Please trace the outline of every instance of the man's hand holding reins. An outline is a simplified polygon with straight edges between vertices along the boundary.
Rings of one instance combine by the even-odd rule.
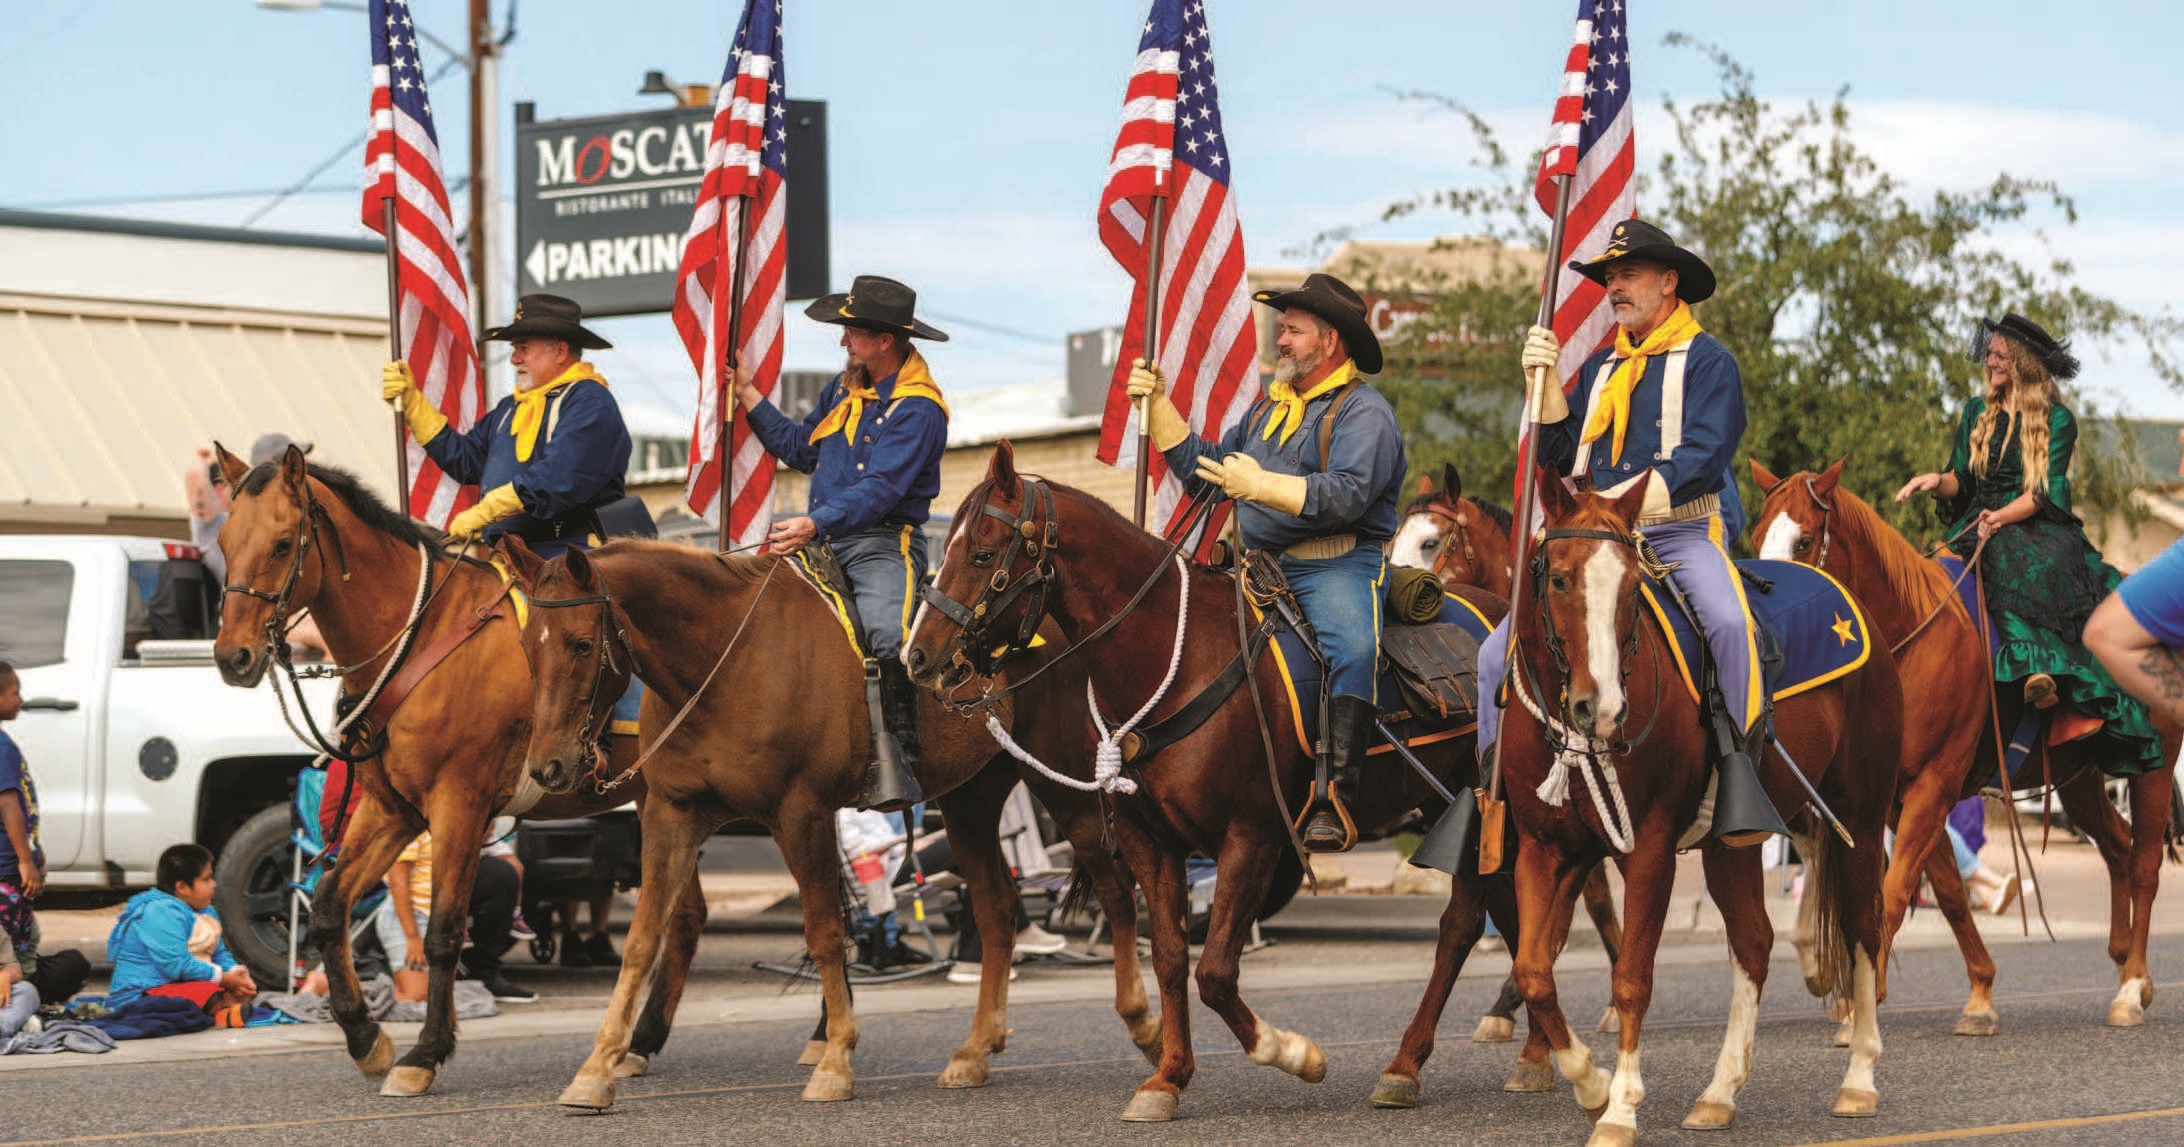
[[[1182,442],[1192,434],[1188,424],[1166,393],[1164,375],[1159,367],[1142,358],[1134,359],[1126,383],[1126,390],[1133,405],[1143,402],[1146,412],[1147,430],[1156,449],[1165,451]]]
[[[382,397],[401,414],[411,433],[420,444],[428,442],[448,425],[447,419],[429,403],[416,387],[411,369],[406,362],[397,360],[384,363],[382,375]]]
[[[1308,489],[1306,477],[1268,472],[1252,457],[1237,451],[1218,461],[1208,456],[1198,459],[1198,477],[1218,486],[1232,498],[1256,502],[1284,513],[1301,516]]]
[[[1568,406],[1556,373],[1561,349],[1559,341],[1551,329],[1535,325],[1529,329],[1522,353],[1521,363],[1526,377],[1526,411],[1532,421],[1541,424],[1559,423],[1568,417]]]
[[[766,548],[768,553],[791,553],[811,543],[816,537],[817,531],[816,524],[809,516],[798,516],[774,522],[766,539]]]

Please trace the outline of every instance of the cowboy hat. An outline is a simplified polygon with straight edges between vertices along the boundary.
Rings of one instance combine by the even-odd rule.
[[[1354,289],[1341,280],[1325,273],[1311,273],[1300,287],[1288,291],[1262,290],[1253,295],[1255,301],[1282,312],[1297,307],[1322,319],[1336,330],[1358,371],[1369,375],[1378,373],[1384,364],[1381,347],[1369,321],[1366,305]]]
[[[807,306],[805,316],[820,322],[945,342],[950,336],[914,317],[916,292],[901,282],[881,276],[860,275],[853,280],[850,292],[824,295]]]
[[[2018,313],[2011,312],[1998,319],[1981,319],[1976,325],[1968,357],[1975,362],[1984,362],[1992,336],[2000,334],[2025,347],[2053,379],[2068,381],[2075,377],[2080,367],[2079,359],[2071,352],[2069,340],[2057,340],[2042,326]]]
[[[1573,260],[1568,266],[1587,278],[1604,285],[1607,268],[1619,262],[1636,260],[1655,264],[1677,271],[1679,278],[1676,298],[1689,305],[1709,299],[1716,289],[1716,279],[1713,271],[1698,255],[1677,245],[1668,234],[1655,225],[1633,218],[1616,223],[1605,252],[1589,260]]]
[[[489,328],[485,333],[485,339],[495,341],[513,341],[520,338],[538,338],[562,340],[578,350],[611,348],[608,341],[581,325],[582,309],[578,303],[568,298],[547,294],[530,294],[519,297],[512,322],[504,326]]]

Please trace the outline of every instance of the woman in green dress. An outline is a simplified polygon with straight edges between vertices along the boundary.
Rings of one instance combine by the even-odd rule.
[[[2123,692],[2081,642],[2087,617],[2121,579],[2102,559],[2072,512],[2070,469],[2078,431],[2074,414],[2057,400],[2056,382],[2074,378],[2079,364],[2067,345],[2030,320],[2013,313],[1980,323],[1972,351],[1985,362],[1986,394],[1969,400],[1959,420],[1947,470],[1915,477],[1896,495],[1899,502],[1922,490],[1937,498],[1950,521],[1950,547],[1968,560],[1984,541],[1980,562],[1986,600],[2000,646],[1994,669],[1997,682],[2021,683],[2025,702],[2035,708],[2069,705],[2060,733],[2066,739],[2099,737],[2098,756],[2110,774],[2139,773],[2161,765],[2159,748],[2146,707]]]

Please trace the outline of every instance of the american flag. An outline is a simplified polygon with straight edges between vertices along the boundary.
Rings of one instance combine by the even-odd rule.
[[[1240,229],[1229,190],[1230,164],[1220,114],[1204,4],[1199,0],[1154,0],[1127,88],[1123,117],[1098,215],[1100,236],[1112,255],[1136,279],[1122,345],[1109,394],[1097,458],[1111,465],[1120,457],[1135,462],[1138,429],[1124,385],[1132,360],[1143,355],[1148,220],[1155,197],[1168,200],[1159,277],[1158,360],[1168,380],[1169,395],[1195,432],[1214,440],[1243,417],[1260,392],[1255,365],[1256,344]],[[1182,524],[1180,485],[1156,456],[1152,463],[1153,509],[1148,519],[1170,532]],[[1216,537],[1229,510],[1225,503],[1209,523],[1204,538]]]
[[[485,411],[485,386],[470,328],[468,299],[416,35],[406,0],[369,0],[372,58],[371,131],[366,144],[367,183],[362,198],[363,223],[384,235],[384,201],[395,202],[395,234],[386,238],[395,250],[403,354],[421,391],[458,431],[470,429]],[[453,515],[476,501],[479,492],[449,479],[419,448],[409,452],[407,509],[413,517],[443,527]]]
[[[720,375],[728,357],[731,306],[740,307],[740,346],[733,350],[737,369],[763,393],[772,395],[781,369],[786,278],[785,206],[786,152],[785,92],[781,50],[781,0],[748,0],[717,95],[705,173],[681,261],[672,317],[700,379],[686,482],[686,500],[697,514],[721,526]],[[733,416],[724,543],[747,546],[763,540],[770,526],[774,466],[729,396]],[[737,249],[747,236],[749,244],[740,299],[730,300]]]
[[[1558,262],[1594,256],[1605,249],[1614,225],[1635,215],[1635,144],[1630,106],[1631,72],[1624,0],[1580,0],[1574,36],[1536,186],[1538,203],[1552,216],[1556,202],[1555,177],[1571,176],[1570,209]],[[1559,276],[1552,326],[1562,346],[1558,370],[1565,392],[1573,387],[1584,359],[1611,340],[1615,321],[1602,286],[1567,270]]]

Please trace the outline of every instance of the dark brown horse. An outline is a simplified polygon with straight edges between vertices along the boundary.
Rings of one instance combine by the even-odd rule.
[[[1695,818],[1708,785],[1709,757],[1697,703],[1677,674],[1669,639],[1640,600],[1640,580],[1648,575],[1633,533],[1643,484],[1617,500],[1569,490],[1544,469],[1538,479],[1544,522],[1524,601],[1511,626],[1512,698],[1501,733],[1502,766],[1520,841],[1515,882],[1526,929],[1517,946],[1516,973],[1535,1024],[1544,1028],[1561,1072],[1575,1083],[1577,1102],[1596,1118],[1591,1147],[1625,1147],[1635,1141],[1637,1108],[1644,1097],[1639,1055],[1655,957],[1674,883],[1676,843]],[[1773,721],[1782,746],[1759,761],[1761,778],[1778,808],[1802,809],[1805,799],[1788,774],[1784,754],[1800,763],[1856,842],[1848,846],[1803,812],[1793,817],[1817,906],[1818,966],[1808,988],[1850,998],[1853,1054],[1834,1108],[1837,1115],[1870,1115],[1877,1105],[1873,1068],[1881,1047],[1876,1015],[1883,829],[1894,794],[1903,706],[1893,661],[1885,649],[1871,648],[1862,667],[1779,703]],[[1758,1005],[1773,943],[1758,852],[1709,841],[1703,854],[1707,889],[1722,914],[1737,974],[1725,1040],[1712,1082],[1684,1121],[1687,1127],[1727,1127],[1748,1074]],[[1618,1063],[1612,1078],[1571,1035],[1560,1008],[1553,972],[1585,872],[1606,856],[1623,870],[1625,949],[1614,971],[1613,999],[1620,1014]]]
[[[1088,671],[1098,715],[1118,723],[1153,699],[1172,659],[1177,668],[1168,690],[1145,716],[1154,723],[1182,708],[1234,663],[1240,651],[1234,587],[1230,578],[1173,560],[1169,548],[1085,492],[1017,474],[1010,444],[1000,444],[986,477],[962,502],[934,592],[954,605],[921,609],[903,660],[919,683],[956,694],[986,674],[991,652],[1043,610],[1078,653],[1066,661]],[[1325,1077],[1326,1057],[1308,1037],[1267,1024],[1238,993],[1238,957],[1277,871],[1293,854],[1287,814],[1304,795],[1313,763],[1292,736],[1275,735],[1269,762],[1249,689],[1257,689],[1273,730],[1290,729],[1291,703],[1272,658],[1261,658],[1250,678],[1194,730],[1118,776],[1135,790],[1115,789],[1113,825],[1125,859],[1146,893],[1164,1031],[1158,1068],[1138,1089],[1123,1118],[1138,1121],[1169,1120],[1195,1069],[1189,1023],[1184,861],[1194,850],[1215,858],[1220,875],[1196,975],[1200,1000],[1222,1017],[1251,1060],[1315,1082]],[[1352,811],[1362,832],[1383,834],[1421,807],[1440,808],[1430,788],[1389,753],[1384,766],[1365,770]],[[1474,877],[1457,880],[1443,926],[1464,938],[1452,956],[1458,965],[1481,930],[1482,884]],[[1466,732],[1418,749],[1447,785],[1471,784],[1476,770]],[[1497,616],[1500,604],[1480,595]],[[1124,608],[1143,589],[1137,609]]]
[[[293,446],[281,459],[252,469],[222,448],[217,455],[236,498],[219,538],[230,583],[214,654],[228,684],[252,688],[267,674],[277,633],[305,609],[315,618],[334,662],[345,667],[344,692],[361,696],[379,676],[416,606],[419,582],[429,566],[430,580],[406,664],[435,666],[414,684],[381,729],[386,747],[354,768],[361,799],[343,828],[341,857],[314,897],[308,935],[327,963],[331,1010],[343,1030],[350,1055],[367,1078],[384,1078],[383,1095],[423,1095],[454,1048],[453,987],[479,852],[489,820],[519,797],[523,748],[528,740],[532,686],[502,577],[488,564],[443,553],[438,537],[388,508],[352,477],[332,468],[309,466]],[[428,828],[437,844],[430,921],[423,941],[430,968],[426,1021],[415,1046],[395,1065],[391,1041],[367,1013],[354,970],[346,927],[354,902],[378,882],[407,843]],[[675,934],[641,1028],[646,1057],[663,1046],[705,915],[704,900],[693,878],[676,885]],[[640,786],[611,795],[538,799],[526,815],[565,818],[603,810],[644,794]]]
[[[1954,803],[2000,781],[1996,732],[2013,730],[2022,712],[2022,695],[1995,689],[1984,638],[1940,564],[1927,560],[1865,502],[1839,485],[1842,460],[1820,473],[1804,471],[1780,479],[1754,460],[1753,475],[1767,499],[1753,526],[1764,555],[1824,568],[1853,591],[1867,609],[1876,632],[1896,648],[1906,690],[1905,750],[1899,773],[1903,789],[1886,892],[1886,925],[1893,938],[1923,872],[1930,878],[1966,961],[1972,991],[1955,1030],[1962,1035],[1994,1035],[1998,1022],[1991,1003],[1995,966],[1965,905],[1960,876],[1941,829]],[[2179,730],[2156,710],[2154,717],[2168,765],[2130,779],[2133,816],[2126,823],[2106,797],[2100,765],[2080,743],[2036,749],[2048,758],[2027,760],[2019,787],[2038,788],[2050,777],[2072,822],[2091,835],[2108,869],[2111,892],[2110,957],[2118,969],[2119,987],[2106,1016],[2111,1026],[2139,1026],[2154,994],[2146,963],[2152,910],[2169,819]]]
[[[616,989],[590,1056],[559,1099],[566,1106],[599,1110],[613,1104],[615,1071],[630,1043],[631,1016],[671,905],[662,893],[692,878],[700,844],[729,819],[749,818],[768,828],[799,886],[806,941],[823,985],[825,1040],[803,1094],[806,1100],[847,1100],[854,1094],[851,1055],[859,1036],[845,970],[836,810],[855,800],[871,750],[860,663],[831,604],[783,558],[724,557],[669,543],[620,541],[543,564],[516,542],[504,551],[535,604],[522,642],[538,679],[529,766],[549,792],[612,775],[591,746],[601,716],[635,671],[648,686],[648,702],[684,716],[641,767],[651,796],[642,809],[644,879]],[[984,725],[946,710],[927,695],[920,718],[919,783],[941,807],[982,937],[980,993],[972,1030],[939,1079],[941,1087],[979,1087],[1007,1040],[1006,999],[1018,900],[997,833],[1001,807],[1020,775]],[[1132,891],[1104,842],[1098,799],[1035,777],[1025,777],[1075,846],[1077,862],[1112,924],[1118,1011],[1142,1052],[1157,1058],[1161,1034],[1139,976]],[[1068,697],[1083,690],[1082,671],[1050,674],[999,716],[1005,730],[1030,750],[1068,761],[1088,755],[1089,733]]]

